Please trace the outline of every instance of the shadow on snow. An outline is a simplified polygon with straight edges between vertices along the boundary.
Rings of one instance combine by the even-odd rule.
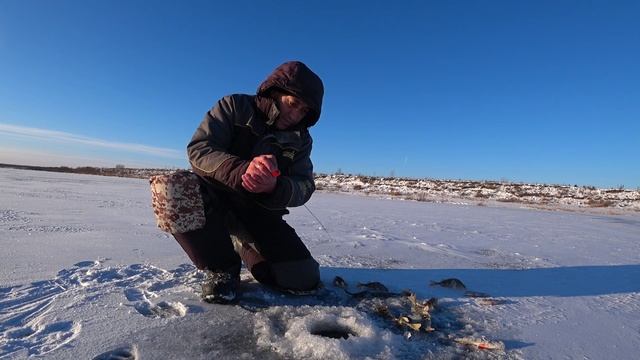
[[[408,289],[424,297],[429,296],[435,292],[440,292],[439,296],[444,295],[448,297],[464,296],[464,291],[429,286],[430,282],[450,278],[457,278],[465,284],[468,290],[486,293],[495,297],[519,297],[552,296],[560,297],[593,296],[640,292],[640,265],[604,265],[600,266],[575,266],[518,270],[502,269],[374,269],[352,268],[321,268],[323,281],[330,282],[334,276],[340,276],[354,285],[358,282],[378,281],[390,287],[393,292]]]

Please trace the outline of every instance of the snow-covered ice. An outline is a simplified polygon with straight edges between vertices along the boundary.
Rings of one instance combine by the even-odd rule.
[[[209,305],[198,300],[198,288],[202,278],[172,238],[156,228],[149,202],[148,182],[144,180],[6,169],[0,171],[0,358],[44,357],[54,359],[84,358],[269,359],[306,358],[331,359],[350,358],[411,359],[434,358],[635,358],[640,348],[640,213],[628,211],[617,215],[525,209],[512,207],[407,201],[318,192],[306,206],[322,221],[321,225],[304,207],[293,209],[286,219],[294,226],[322,266],[321,275],[329,293],[347,296],[331,283],[339,275],[353,287],[360,282],[379,281],[392,292],[412,289],[420,299],[438,298],[438,307],[433,316],[434,332],[411,336],[368,310],[364,303],[319,301],[309,298],[291,299],[272,292],[264,292],[243,273],[243,288],[247,297],[257,296],[274,306],[254,309],[241,306]],[[506,351],[477,350],[448,340],[465,337],[482,338],[503,343]],[[489,298],[465,296],[465,291],[429,286],[430,282],[454,277],[463,281],[469,291],[488,294]],[[321,331],[339,329],[351,335],[345,339],[320,336]]]

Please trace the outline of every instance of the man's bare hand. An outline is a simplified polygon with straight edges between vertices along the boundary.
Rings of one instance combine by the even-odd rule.
[[[274,155],[261,155],[253,158],[246,171],[242,176],[242,185],[247,191],[255,193],[270,193],[276,188],[277,176],[273,175],[278,172],[277,161]]]

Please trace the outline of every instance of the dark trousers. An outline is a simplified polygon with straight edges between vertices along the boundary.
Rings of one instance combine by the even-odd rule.
[[[214,190],[210,185],[202,184],[206,219],[206,226],[202,229],[173,235],[197,268],[239,274],[241,259],[234,249],[230,235],[230,228],[241,226],[244,233],[248,234],[259,253],[265,258],[266,262],[254,268],[261,273],[253,276],[259,281],[268,285],[292,290],[307,290],[316,287],[319,282],[319,266],[293,228],[286,223],[282,217],[284,212],[271,211],[264,208],[253,201],[243,198],[239,195]]]

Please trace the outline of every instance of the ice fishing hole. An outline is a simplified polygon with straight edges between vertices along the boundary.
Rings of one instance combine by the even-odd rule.
[[[347,339],[351,336],[359,336],[356,332],[348,327],[343,325],[333,323],[319,322],[321,323],[313,324],[309,329],[311,334],[313,335],[331,338],[336,339]]]

